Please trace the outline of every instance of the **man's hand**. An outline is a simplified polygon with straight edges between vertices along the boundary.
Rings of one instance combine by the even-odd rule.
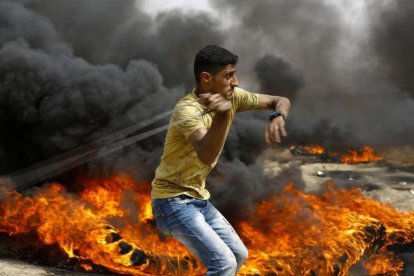
[[[227,99],[220,94],[203,93],[199,95],[200,101],[200,103],[202,103],[206,105],[209,110],[214,112],[217,113],[224,113],[230,110],[231,108],[231,101]]]
[[[265,131],[265,138],[267,143],[270,144],[274,144],[281,143],[282,141],[282,136],[287,136],[287,133],[285,129],[285,122],[283,117],[282,116],[278,116],[270,122],[269,123]]]

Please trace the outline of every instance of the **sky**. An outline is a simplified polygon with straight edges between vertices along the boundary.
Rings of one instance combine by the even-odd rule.
[[[191,10],[210,12],[214,11],[213,10],[210,5],[208,0],[191,0],[193,1],[179,0],[166,1],[160,0],[144,0],[141,6],[143,10],[149,13],[155,14],[161,12],[171,9],[175,9],[177,8],[188,11]]]

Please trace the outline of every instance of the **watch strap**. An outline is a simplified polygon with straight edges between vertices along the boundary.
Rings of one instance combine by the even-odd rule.
[[[285,117],[282,113],[278,111],[276,111],[272,112],[269,116],[269,120],[270,122],[274,119],[280,116],[284,117],[282,118],[285,119]]]

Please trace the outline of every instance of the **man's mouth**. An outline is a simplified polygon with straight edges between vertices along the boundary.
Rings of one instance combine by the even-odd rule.
[[[231,98],[234,92],[234,90],[230,90],[228,92],[227,90],[227,95],[230,99]]]

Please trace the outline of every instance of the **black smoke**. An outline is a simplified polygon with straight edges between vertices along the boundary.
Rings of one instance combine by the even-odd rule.
[[[1,107],[0,120],[2,124],[1,147],[1,168],[2,174],[8,173],[109,134],[172,108],[175,101],[184,93],[180,90],[166,88],[163,84],[163,78],[153,63],[143,60],[133,59],[123,68],[114,64],[96,65],[74,55],[70,44],[62,40],[49,19],[19,4],[2,0],[0,9],[2,22],[0,57],[0,97]],[[148,162],[148,158],[155,152],[159,153],[163,141],[163,136],[156,136],[151,140],[132,146],[108,158],[113,165],[108,167],[116,168],[121,166],[127,170],[149,175],[144,171],[153,170],[153,162]],[[137,168],[137,164],[150,164],[152,166]]]
[[[390,78],[396,85],[409,94],[414,98],[414,54],[412,50],[414,46],[414,33],[412,27],[414,23],[414,3],[411,1],[406,1],[393,1],[384,9],[382,9],[373,16],[375,21],[373,25],[374,29],[372,36],[373,47],[376,51]]]
[[[166,86],[185,86],[187,90],[192,88],[194,84],[194,79],[192,71],[193,59],[199,49],[208,44],[216,44],[220,45],[224,43],[224,38],[217,25],[208,14],[198,13],[187,14],[178,10],[162,13],[153,18],[139,9],[140,1],[91,0],[87,1],[79,0],[70,1],[58,0],[30,1],[27,6],[50,18],[60,35],[73,46],[75,55],[80,56],[95,64],[104,64],[109,63],[116,64],[124,68],[133,59],[138,59],[142,58],[155,64],[162,75]]]
[[[364,10],[352,9],[352,5],[331,5],[323,0],[305,1],[294,0],[262,1],[213,0],[214,8],[234,16],[234,24],[230,26],[229,45],[244,58],[240,63],[240,81],[243,86],[253,90],[268,89],[272,91],[275,87],[283,85],[286,91],[280,93],[289,93],[291,79],[287,78],[283,84],[278,84],[280,75],[266,75],[266,70],[257,70],[258,66],[262,68],[277,68],[275,59],[283,60],[290,68],[294,68],[297,87],[297,93],[290,93],[295,101],[288,122],[289,135],[287,142],[298,143],[305,140],[311,143],[321,142],[321,137],[330,138],[333,131],[340,136],[340,144],[356,147],[369,144],[377,148],[413,143],[414,133],[412,129],[414,114],[414,101],[405,94],[413,78],[410,78],[412,36],[410,32],[412,4],[408,1],[400,1],[390,4],[366,1],[361,6]],[[387,118],[378,122],[378,111],[387,110]],[[385,77],[383,68],[388,68],[394,77]],[[330,127],[324,130],[319,127],[322,123]],[[333,143],[329,140],[322,140],[322,144]],[[315,137],[315,129],[320,131]],[[243,80],[251,81],[243,84]]]
[[[271,55],[266,55],[258,60],[254,68],[259,80],[260,88],[261,91],[266,91],[266,93],[276,95],[287,97],[293,102],[296,98],[299,91],[304,84],[304,80],[302,79],[301,74],[291,67],[291,65],[282,59]]]

